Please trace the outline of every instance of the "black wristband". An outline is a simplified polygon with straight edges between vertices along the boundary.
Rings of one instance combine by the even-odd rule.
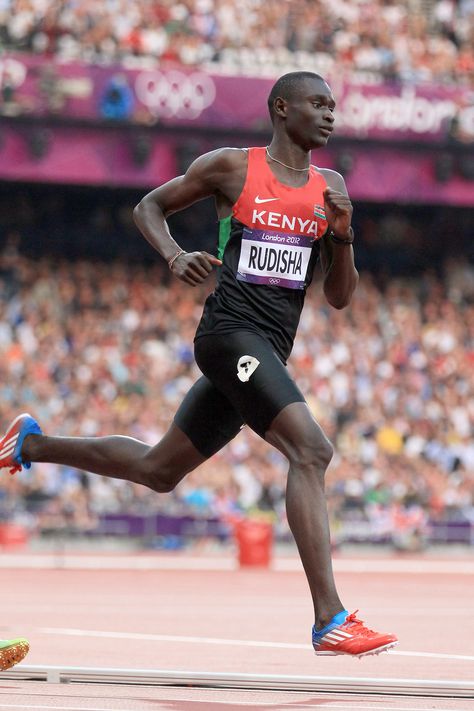
[[[329,236],[332,242],[336,244],[345,245],[351,245],[354,241],[354,233],[351,226],[350,230],[351,234],[351,239],[342,239],[336,236],[332,230],[329,234]]]

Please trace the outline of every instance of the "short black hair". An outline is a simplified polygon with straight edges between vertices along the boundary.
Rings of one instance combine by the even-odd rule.
[[[274,120],[274,102],[276,98],[280,97],[287,100],[292,98],[296,92],[298,85],[303,81],[308,79],[319,80],[326,83],[325,79],[320,75],[316,73],[308,71],[294,71],[286,74],[280,77],[273,86],[268,98],[268,107],[272,124]]]

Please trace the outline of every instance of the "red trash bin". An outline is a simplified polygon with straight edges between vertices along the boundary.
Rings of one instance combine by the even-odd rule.
[[[238,548],[238,558],[240,566],[253,566],[268,567],[270,563],[273,538],[273,528],[270,522],[259,520],[245,519],[235,524],[235,537]]]
[[[20,548],[25,547],[28,541],[28,532],[26,528],[17,524],[5,522],[6,523],[0,523],[0,547],[5,548]]]

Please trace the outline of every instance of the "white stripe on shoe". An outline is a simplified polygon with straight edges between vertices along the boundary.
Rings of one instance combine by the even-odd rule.
[[[3,446],[0,450],[0,456],[9,454],[10,453],[14,451],[17,441],[16,439],[15,441],[9,444]]]
[[[1,445],[1,451],[3,451],[9,449],[14,448],[18,439],[19,435],[17,434],[15,437],[11,438],[7,441],[3,442]]]
[[[14,451],[15,447],[13,446],[14,447],[7,449],[9,450],[4,450],[0,451],[0,458],[3,459],[4,459],[12,455]]]
[[[348,634],[343,634],[338,630],[333,630],[322,637],[325,639],[330,638],[336,639],[339,641],[344,641],[352,637],[352,635]]]
[[[16,433],[8,439],[5,440],[2,445],[4,447],[8,444],[18,439],[20,433],[18,432]]]

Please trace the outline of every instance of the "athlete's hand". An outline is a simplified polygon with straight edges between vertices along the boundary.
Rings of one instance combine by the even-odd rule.
[[[326,216],[328,223],[330,229],[334,232],[335,236],[341,239],[349,239],[353,208],[350,198],[345,194],[328,187],[323,192]]]
[[[204,251],[200,252],[182,253],[173,263],[171,270],[174,275],[186,283],[192,286],[196,286],[204,281],[212,271],[213,266],[219,266],[222,264],[221,260],[210,254]]]

